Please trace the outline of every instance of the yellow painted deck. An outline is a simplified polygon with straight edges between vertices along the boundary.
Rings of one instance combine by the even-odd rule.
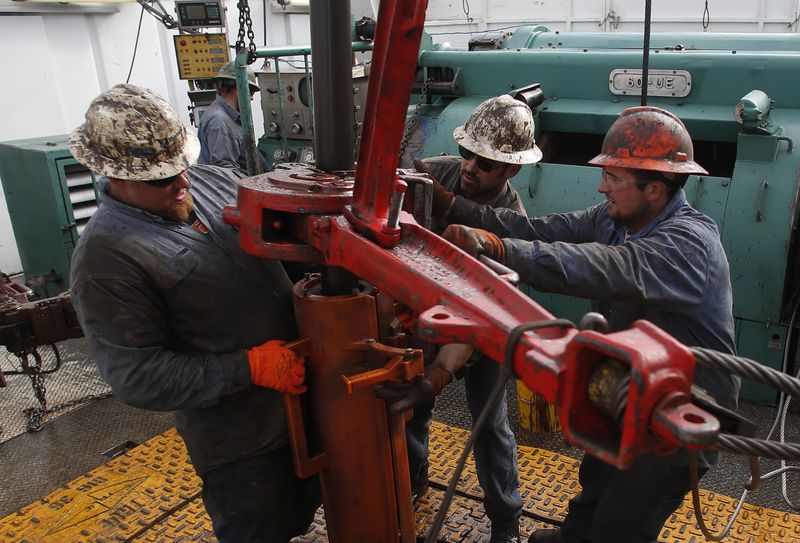
[[[74,480],[64,487],[0,520],[0,543],[155,542],[216,542],[200,498],[200,482],[190,464],[182,441],[173,429]],[[520,468],[520,490],[526,506],[521,525],[523,536],[544,525],[544,519],[559,521],[564,517],[569,498],[578,491],[577,474],[578,461],[571,457],[536,448],[521,446],[519,450]],[[434,422],[431,437],[431,490],[418,501],[416,518],[419,533],[423,533],[435,514],[469,432]],[[470,460],[460,482],[458,494],[440,538],[450,542],[488,542],[489,530],[483,511],[474,465]],[[727,541],[754,543],[790,542],[800,543],[800,515],[746,505]],[[694,514],[688,500],[666,525],[659,539],[664,542],[701,542],[705,540],[694,522]],[[734,498],[702,491],[705,521],[716,532],[737,506]],[[305,536],[294,540],[300,543],[326,543],[323,513],[320,509],[315,528]]]

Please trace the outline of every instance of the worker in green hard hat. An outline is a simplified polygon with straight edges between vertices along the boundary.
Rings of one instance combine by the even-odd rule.
[[[217,94],[215,101],[201,114],[197,133],[201,144],[201,150],[198,163],[232,168],[247,173],[247,167],[244,146],[244,136],[241,124],[236,77],[235,62],[231,61],[224,65],[217,74],[216,82]],[[247,67],[247,79],[251,97],[259,90],[255,74],[251,69]],[[261,171],[267,170],[267,163],[261,154],[257,153],[255,158],[259,161]]]

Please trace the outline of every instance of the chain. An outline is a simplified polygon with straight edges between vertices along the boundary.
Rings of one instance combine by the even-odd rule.
[[[89,395],[48,407],[47,402],[47,389],[45,383],[45,373],[50,373],[61,366],[60,352],[54,343],[52,347],[56,360],[56,365],[54,369],[43,371],[43,359],[36,348],[32,352],[14,353],[22,360],[23,372],[29,375],[35,397],[40,406],[23,409],[23,414],[28,418],[27,425],[28,431],[37,432],[41,430],[43,426],[44,417],[49,414],[56,413],[88,402],[105,398],[111,396],[112,392]],[[29,363],[28,355],[33,357],[33,363]]]
[[[412,132],[415,125],[422,105],[427,97],[429,88],[432,78],[429,77],[424,80],[420,95],[411,118],[407,125],[401,141],[399,156],[401,161],[403,157],[406,149],[410,141]]]
[[[253,64],[256,60],[256,51],[255,36],[252,27],[252,22],[249,5],[247,0],[239,0],[237,6],[239,10],[239,27],[237,39],[235,46],[237,53],[241,50],[245,48],[245,31],[249,41],[248,50],[248,57],[247,64]]]
[[[47,391],[42,370],[42,357],[35,349],[32,353],[16,353],[20,358],[24,373],[28,374],[33,389],[34,395],[40,407],[35,408],[29,408],[23,411],[28,417],[28,431],[39,431],[42,427],[42,418],[40,414],[46,412],[47,406],[46,395]],[[29,355],[33,357],[33,362],[29,363]]]
[[[23,412],[28,419],[27,430],[35,432],[42,429],[44,416],[55,413],[77,406],[93,401],[107,398],[113,395],[113,392],[106,392],[104,393],[89,395],[58,404],[48,408],[38,407],[26,408]]]

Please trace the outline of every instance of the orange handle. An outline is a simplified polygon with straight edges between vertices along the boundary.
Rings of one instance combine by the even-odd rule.
[[[287,419],[289,437],[295,470],[298,477],[306,478],[324,469],[327,464],[326,454],[320,453],[310,457],[301,404],[299,395],[289,394],[283,394],[284,405]],[[304,338],[285,345],[302,356],[308,356],[309,342]]]

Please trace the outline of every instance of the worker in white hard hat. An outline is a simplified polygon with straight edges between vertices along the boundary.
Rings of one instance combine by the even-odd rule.
[[[69,146],[74,158],[100,176],[100,205],[80,237],[71,260],[71,297],[93,358],[105,380],[122,401],[140,408],[176,412],[176,427],[185,442],[193,465],[202,481],[202,499],[220,543],[288,542],[290,538],[306,531],[320,502],[317,484],[295,477],[281,393],[299,394],[304,391],[304,359],[283,345],[297,337],[291,297],[291,284],[280,262],[250,256],[240,248],[236,229],[222,221],[222,208],[235,200],[239,172],[220,167],[195,165],[200,143],[184,126],[173,107],[153,91],[127,84],[118,85],[94,99],[86,112],[86,121],[70,135]]]
[[[244,138],[239,109],[239,100],[236,80],[235,61],[230,61],[219,70],[216,80],[217,95],[214,102],[202,112],[198,126],[198,135],[201,145],[201,149],[198,163],[237,169],[247,174]],[[248,85],[251,99],[259,90],[255,73],[250,67],[246,68]],[[261,152],[256,152],[256,158],[262,172],[267,170],[268,166]]]
[[[414,161],[415,168],[430,175],[448,190],[474,202],[496,208],[508,208],[524,215],[525,211],[521,198],[509,181],[519,172],[522,165],[535,163],[541,159],[542,153],[535,143],[533,114],[527,104],[508,95],[487,99],[478,105],[465,124],[456,128],[453,135],[460,155],[436,157]],[[453,372],[466,364],[465,381],[467,401],[473,420],[477,420],[497,379],[501,378],[500,366],[480,353],[474,353],[471,346],[455,344],[440,347],[422,345],[427,359],[433,360],[425,369],[426,376],[408,397],[394,404],[393,409],[402,410],[414,406],[414,414],[406,427],[413,495],[420,496],[428,487],[428,434],[435,398],[453,378]],[[522,512],[522,500],[519,494],[516,443],[508,419],[505,394],[475,442],[474,455],[479,480],[484,493],[484,506],[491,523],[491,543],[517,543],[519,539],[519,518]],[[446,225],[442,220],[433,224],[433,231],[441,233]],[[435,208],[434,216],[442,216],[445,210]]]

